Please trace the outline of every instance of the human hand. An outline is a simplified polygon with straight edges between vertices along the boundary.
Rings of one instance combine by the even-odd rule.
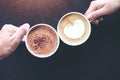
[[[17,47],[20,43],[21,41],[21,40],[28,30],[30,26],[27,22],[26,24],[21,25],[23,26],[17,27],[16,26],[9,24],[5,24],[0,31],[0,59],[2,59],[7,56],[11,54]]]
[[[100,21],[103,21],[103,16],[111,14],[118,10],[120,7],[120,0],[96,0],[92,1],[88,9],[85,14],[90,21],[94,24],[98,25]]]

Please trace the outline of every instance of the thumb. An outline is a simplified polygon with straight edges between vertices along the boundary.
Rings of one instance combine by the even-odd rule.
[[[19,43],[28,30],[30,27],[31,26],[27,23],[24,24],[18,28],[16,32],[14,33],[12,37],[13,37],[13,45],[15,42],[15,44]]]
[[[106,12],[104,8],[101,8],[101,9],[94,11],[88,14],[87,17],[90,21],[91,22],[95,20],[100,17],[104,16],[106,13],[104,12]]]

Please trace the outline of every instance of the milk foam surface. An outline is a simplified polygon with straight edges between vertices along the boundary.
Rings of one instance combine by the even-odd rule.
[[[85,26],[82,20],[78,19],[77,19],[71,24],[69,24],[65,25],[64,30],[64,34],[68,37],[74,39],[76,39],[81,38],[84,33],[85,29]]]

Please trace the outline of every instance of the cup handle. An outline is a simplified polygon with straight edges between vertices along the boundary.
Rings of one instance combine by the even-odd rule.
[[[25,42],[26,36],[27,35],[24,35],[21,41],[24,42]]]

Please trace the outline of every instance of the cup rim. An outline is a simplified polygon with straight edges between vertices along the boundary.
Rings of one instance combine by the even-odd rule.
[[[88,39],[91,33],[91,26],[90,22],[87,18],[86,16],[79,12],[69,12],[65,14],[60,18],[60,20],[58,22],[57,27],[57,31],[59,36],[62,41],[63,42],[68,45],[71,46],[78,46],[86,42]],[[59,29],[61,21],[67,16],[73,14],[77,14],[83,17],[87,22],[89,30],[88,34],[85,39],[81,41],[78,43],[70,43],[64,39],[61,35],[61,33]]]
[[[57,26],[57,30],[52,26],[48,24],[44,23],[41,23],[33,25],[27,32],[25,38],[25,44],[28,51],[34,56],[40,58],[46,58],[51,56],[58,50],[60,42],[60,38],[62,41],[63,42],[68,45],[71,46],[78,46],[82,44],[87,41],[90,36],[91,32],[91,26],[90,22],[87,18],[86,16],[79,12],[69,12],[65,14],[59,19]],[[47,27],[51,28],[55,33],[56,34],[58,43],[55,49],[54,50],[54,51],[47,55],[44,55],[36,54],[30,50],[28,45],[27,42],[27,37],[30,31],[37,26],[42,26],[40,25],[45,25]],[[72,44],[68,42],[66,40],[65,42],[65,38],[64,40],[60,33],[59,28],[61,26],[59,26],[64,17],[68,16],[68,15],[72,14],[77,14],[83,17],[87,22],[89,30],[88,34],[84,40],[80,41],[81,42],[74,44],[76,43]]]
[[[26,34],[25,40],[25,44],[29,52],[34,56],[40,58],[46,58],[52,56],[58,49],[60,43],[59,36],[56,30],[50,25],[44,23],[40,23],[35,25],[34,25],[30,28]],[[56,43],[58,43],[56,47],[53,52],[49,53],[48,55],[44,55],[36,54],[30,50],[28,45],[27,42],[27,37],[30,31],[34,28],[38,26],[42,26],[40,25],[45,25],[45,26],[50,28],[55,32],[57,39],[58,42]]]

